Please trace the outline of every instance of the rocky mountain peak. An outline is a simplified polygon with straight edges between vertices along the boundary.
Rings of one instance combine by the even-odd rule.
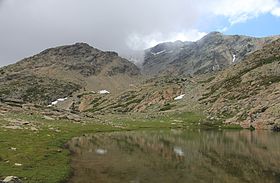
[[[26,102],[44,103],[45,104],[57,99],[58,98],[64,98],[71,95],[81,89],[92,91],[104,89],[110,90],[111,92],[123,90],[125,88],[129,87],[129,83],[133,83],[141,74],[139,69],[134,64],[123,58],[119,57],[117,53],[108,51],[102,51],[92,47],[85,43],[75,43],[77,44],[56,47],[45,50],[38,54],[20,61],[15,64],[0,69],[0,97],[5,98],[22,99]]]
[[[278,38],[278,36],[262,38],[257,38],[245,36],[233,35],[225,35],[219,32],[212,32],[196,42],[188,42],[162,43],[146,51],[143,66],[143,73],[150,75],[156,75],[169,73],[178,74],[200,74],[204,73],[215,72],[242,61],[244,57],[260,49],[265,45],[273,41]]]
[[[218,43],[216,44],[222,43],[220,42],[224,39],[224,35],[222,33],[218,32],[212,32],[208,34],[202,38],[196,43],[201,44],[209,44]]]
[[[185,43],[181,41],[177,41],[173,42],[169,42],[161,43],[157,45],[156,46],[151,48],[145,51],[151,51],[153,53],[157,54],[157,53],[169,50],[176,48],[178,48],[184,46]]]
[[[119,74],[124,74],[135,75],[140,74],[139,70],[134,64],[123,58],[119,57],[116,52],[108,51],[102,51],[92,47],[86,43],[75,43],[77,44],[61,46],[53,48],[50,48],[38,54],[28,58],[22,60],[16,64],[8,67],[14,71],[31,70],[35,69],[38,70],[44,69],[44,72],[51,69],[56,71],[59,67],[64,70],[76,71],[85,76],[94,76],[101,74],[106,75],[109,73],[110,75]],[[113,73],[111,69],[114,69]]]
[[[57,56],[71,56],[75,55],[76,57],[80,56],[89,55],[94,55],[102,51],[96,49],[92,47],[86,43],[76,43],[72,45],[61,46],[53,48],[52,48],[45,50],[36,56],[46,55]]]
[[[213,38],[211,39],[215,38],[214,39],[218,37],[223,37],[224,35],[224,34],[220,32],[214,31],[215,32],[211,32],[204,36],[204,38],[203,36],[201,40],[206,39],[208,39]]]
[[[203,37],[210,37],[223,36],[223,33],[216,31],[214,31],[209,33],[205,36]]]

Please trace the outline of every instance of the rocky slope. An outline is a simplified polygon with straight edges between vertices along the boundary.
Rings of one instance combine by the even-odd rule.
[[[32,57],[24,59],[17,63],[0,69],[0,98],[3,100],[12,98],[13,99],[19,99],[27,102],[43,104],[47,104],[59,98],[63,98],[71,96],[75,92],[82,90],[95,91],[105,89],[114,92],[128,88],[129,84],[137,80],[140,74],[139,69],[133,64],[127,60],[120,57],[114,52],[104,52],[94,48],[84,43],[78,43],[73,45],[64,46],[48,49]]]
[[[177,112],[182,112],[191,111],[202,112],[201,105],[197,102],[205,90],[201,84],[196,81],[196,78],[184,77],[163,76],[160,77],[149,79],[136,85],[131,86],[130,89],[116,95],[110,94],[103,94],[88,92],[80,94],[74,105],[74,110],[78,112],[83,112],[88,115],[103,114],[126,114],[126,115],[143,113],[154,116],[164,114],[162,113]]]
[[[245,57],[244,61],[229,68],[219,73],[214,77],[209,85],[208,90],[203,96],[200,101],[207,106],[209,114],[218,118],[226,119],[225,123],[236,124],[240,124],[246,128],[251,127],[259,129],[268,129],[280,127],[280,39],[279,39],[269,44],[265,45],[263,49],[257,51],[252,54]]]
[[[264,45],[271,42],[277,38],[277,36],[264,38],[258,38],[236,35],[232,36],[224,35],[218,32],[212,32],[196,42],[182,42],[178,41],[173,43],[163,43],[147,50],[146,51],[143,66],[143,73],[150,75],[167,74],[199,74],[208,73],[213,71],[217,71],[239,62],[244,59],[245,56],[250,54],[257,50],[261,49]]]
[[[195,43],[186,42],[164,43],[150,49],[151,57],[158,59],[150,68],[155,73],[155,77],[143,81],[143,76],[135,65],[120,57],[115,52],[103,52],[83,43],[49,49],[15,64],[0,69],[0,111],[17,110],[40,110],[43,115],[51,116],[58,119],[63,118],[72,119],[74,113],[77,121],[82,117],[94,117],[98,114],[135,114],[144,113],[154,115],[170,112],[184,112],[189,111],[200,112],[204,111],[209,116],[205,124],[220,122],[240,125],[246,128],[269,129],[273,128],[280,129],[280,40],[275,37],[261,39],[239,36],[225,36],[219,33],[212,33]],[[45,107],[56,99],[61,99],[49,108]],[[210,72],[217,63],[220,69],[215,72]],[[168,65],[160,64],[169,62],[169,57],[175,57]],[[180,56],[185,55],[186,62],[182,62]],[[196,65],[190,66],[189,59],[196,63]],[[172,71],[175,75],[167,75]],[[26,103],[34,103],[27,106]],[[100,92],[103,88],[105,92]],[[39,108],[35,104],[40,104]],[[233,51],[235,55],[233,60]],[[159,67],[161,71],[157,72]]]
[[[131,86],[131,88],[117,95],[107,95],[96,93],[84,93],[79,96],[79,100],[76,104],[76,110],[80,111],[98,113],[119,113],[142,112],[155,112],[167,110],[171,108],[170,102],[174,102],[174,98],[182,94],[185,84],[189,83],[188,79],[183,79],[175,78],[163,77],[165,78],[160,78],[148,80],[140,84]]]
[[[81,95],[78,103],[76,103],[76,110],[93,113],[99,113],[103,114],[114,113],[129,113],[142,112],[155,114],[157,113],[177,111],[204,111],[208,116],[206,123],[215,123],[219,121],[229,124],[240,125],[245,128],[267,129],[278,128],[280,125],[280,65],[280,39],[265,45],[259,50],[245,56],[243,60],[221,71],[214,73],[184,77],[180,76],[163,76],[147,80],[143,83],[132,87],[128,90],[118,95],[103,95],[90,93]]]

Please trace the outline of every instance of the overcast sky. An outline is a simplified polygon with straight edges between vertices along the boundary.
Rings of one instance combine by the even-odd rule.
[[[187,41],[194,41],[212,31],[220,31],[226,34],[246,34],[256,36],[264,36],[280,33],[280,2],[276,0],[166,0],[0,0],[0,66],[6,65],[37,53],[47,48],[67,44],[72,44],[76,42],[86,42],[91,45],[103,50],[113,50],[125,55],[132,50],[141,50],[155,45],[161,42],[178,40]]]

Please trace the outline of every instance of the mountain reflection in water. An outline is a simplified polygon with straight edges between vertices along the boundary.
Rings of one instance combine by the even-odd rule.
[[[249,131],[245,130],[239,131],[198,131],[162,130],[164,131],[147,131],[102,133],[74,138],[67,144],[72,153],[72,160],[73,176],[69,183],[76,183],[93,182],[100,183],[105,182],[114,183],[127,182],[131,183],[142,182],[160,183],[188,182],[223,183],[248,182],[261,183],[280,182],[280,134],[266,131]]]

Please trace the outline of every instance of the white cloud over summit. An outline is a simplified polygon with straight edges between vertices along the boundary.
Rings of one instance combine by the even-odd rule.
[[[192,2],[194,8],[197,16],[201,18],[202,17],[209,16],[213,18],[213,19],[217,16],[223,17],[227,19],[230,25],[238,24],[239,23],[243,23],[251,19],[256,18],[261,15],[266,14],[270,14],[274,16],[280,17],[280,2],[277,0],[210,0],[212,1],[204,0],[197,0],[196,2]],[[143,34],[135,33],[131,34],[127,37],[126,41],[130,48],[137,49],[141,49],[153,46],[161,42],[180,40],[183,41],[195,41],[208,34],[195,28],[186,29],[176,32],[172,32],[164,35],[160,32],[155,32],[148,34]],[[222,28],[217,30],[218,31],[223,32],[227,31],[230,27],[224,26]]]
[[[196,41],[198,40],[207,34],[206,32],[201,32],[196,29],[191,29],[187,31],[172,32],[165,35],[163,33],[159,32],[147,35],[142,35],[135,33],[129,35],[126,41],[127,44],[131,49],[136,50],[140,50],[149,48],[163,42],[171,42],[179,40],[184,41]]]
[[[280,16],[280,2],[277,0],[214,0],[210,2],[209,1],[208,7],[209,6],[208,12],[218,16],[222,16],[228,18],[228,20],[231,24],[242,23],[240,22],[245,22],[250,19],[255,18],[263,14],[265,14],[269,13],[275,16]]]
[[[280,17],[280,7],[276,7],[278,8],[273,9],[271,13],[272,15]]]
[[[0,0],[0,66],[17,61],[21,58],[34,54],[46,48],[66,44],[71,44],[75,42],[86,42],[98,48],[105,50],[113,50],[122,53],[127,53],[131,50],[144,49],[161,42],[178,40],[187,41],[194,41],[202,37],[209,31],[216,31],[211,29],[211,25],[217,21],[221,17],[226,19],[230,25],[241,23],[257,17],[264,14],[269,14],[280,17],[280,5],[279,0],[168,0],[21,0]],[[220,31],[227,31],[227,25],[220,25]]]

